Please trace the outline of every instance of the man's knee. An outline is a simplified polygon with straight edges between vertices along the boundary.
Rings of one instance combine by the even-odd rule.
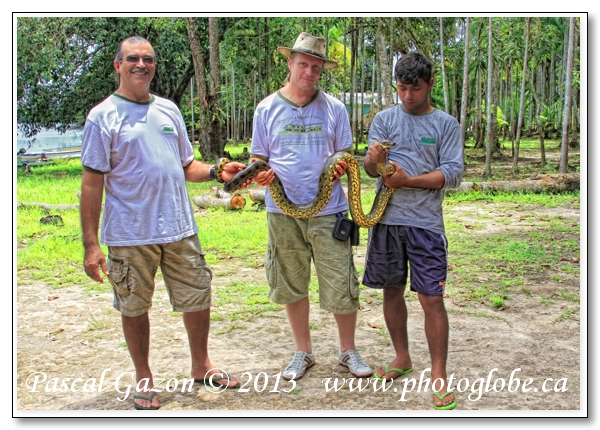
[[[402,286],[398,287],[392,288],[387,288],[383,289],[384,299],[385,300],[398,300],[403,301],[404,299],[404,295],[406,287],[407,286]]]
[[[419,294],[419,300],[425,313],[425,314],[432,313],[441,313],[446,314],[446,312],[444,304],[444,300],[443,296],[430,296]]]

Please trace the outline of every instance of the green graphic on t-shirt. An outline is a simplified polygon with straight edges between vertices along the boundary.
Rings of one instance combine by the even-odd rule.
[[[322,124],[310,124],[306,125],[300,124],[289,124],[284,127],[284,130],[279,132],[279,134],[307,134],[322,133],[323,129]]]

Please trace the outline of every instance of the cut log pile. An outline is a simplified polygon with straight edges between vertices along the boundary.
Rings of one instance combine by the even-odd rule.
[[[227,209],[240,210],[246,205],[246,200],[240,193],[230,194],[225,192],[219,187],[212,187],[211,190],[214,194],[214,196],[209,193],[207,193],[202,196],[197,196],[192,199],[193,203],[201,209],[205,209],[211,207],[222,207]]]
[[[459,188],[447,191],[456,192],[472,190],[479,191],[525,192],[536,193],[549,192],[574,191],[580,189],[580,173],[556,174],[540,174],[535,171],[527,180],[505,181],[471,182],[463,182]]]

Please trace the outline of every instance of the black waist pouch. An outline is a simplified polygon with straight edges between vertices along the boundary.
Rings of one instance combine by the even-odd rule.
[[[354,221],[347,218],[339,217],[337,220],[332,233],[333,237],[341,241],[346,241],[350,238],[352,246],[358,246],[360,237],[359,226]]]

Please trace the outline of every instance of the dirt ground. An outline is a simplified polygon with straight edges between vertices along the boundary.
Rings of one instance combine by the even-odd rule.
[[[430,360],[423,325],[423,313],[417,300],[408,300],[410,348],[414,371],[383,390],[368,380],[363,380],[361,391],[348,371],[337,363],[337,331],[332,315],[311,304],[312,337],[317,364],[294,384],[277,377],[290,360],[295,348],[285,311],[266,312],[260,317],[236,323],[233,329],[228,318],[212,322],[209,346],[213,363],[238,377],[242,384],[242,390],[220,392],[196,385],[191,392],[182,392],[183,379],[189,376],[189,352],[186,333],[180,316],[173,317],[165,289],[159,289],[151,313],[151,362],[156,379],[171,380],[169,391],[162,382],[160,415],[216,417],[226,413],[235,416],[280,416],[295,411],[291,416],[430,416],[434,412],[430,388],[425,388]],[[581,416],[581,407],[585,408],[586,373],[581,374],[579,312],[573,317],[555,322],[570,304],[556,299],[544,304],[539,298],[557,290],[551,268],[543,276],[531,278],[526,286],[531,295],[512,293],[505,310],[493,312],[488,305],[472,303],[466,306],[451,295],[445,301],[449,313],[450,331],[448,374],[454,374],[458,405],[455,414],[506,416],[519,413],[529,416]],[[23,280],[16,290],[16,399],[14,407],[20,416],[42,415],[54,409],[60,417],[86,410],[94,416],[122,412],[135,416],[131,395],[126,396],[133,368],[122,334],[119,314],[112,310],[112,293],[90,294],[77,285],[57,290],[37,281]],[[356,332],[356,343],[363,357],[373,368],[391,361],[394,352],[380,327],[385,327],[380,299],[366,298],[363,290]],[[213,288],[217,291],[234,281],[266,285],[264,267],[244,268],[242,262],[232,259],[211,266],[215,274]],[[492,214],[488,233],[500,228],[528,229],[527,223],[516,219],[509,225],[492,222],[501,209],[486,204],[485,213]],[[561,216],[579,223],[579,208],[558,208],[539,212],[540,216]],[[581,278],[561,272],[560,289],[579,295]],[[446,217],[481,211],[481,206],[474,204],[449,209]],[[355,256],[357,264],[364,264],[365,246],[359,246]],[[219,312],[234,313],[237,306],[232,306]],[[336,379],[340,390],[330,389]],[[451,286],[453,275],[451,271],[448,282]]]

